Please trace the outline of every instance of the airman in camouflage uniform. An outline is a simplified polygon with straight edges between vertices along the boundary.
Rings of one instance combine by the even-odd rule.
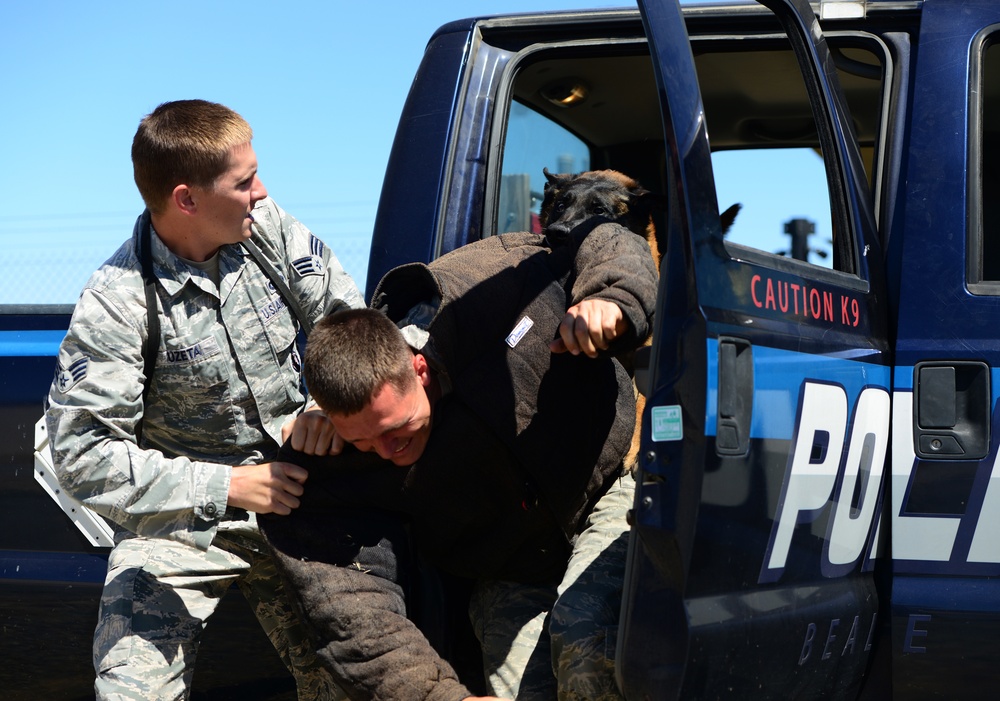
[[[222,596],[234,582],[240,587],[281,657],[296,678],[301,699],[344,697],[317,663],[312,648],[285,598],[280,581],[257,527],[255,512],[289,513],[296,505],[306,471],[289,463],[274,462],[287,422],[299,413],[305,401],[297,341],[298,323],[281,294],[240,243],[251,234],[266,258],[287,283],[303,311],[314,321],[334,310],[364,306],[362,296],[328,247],[270,200],[256,173],[249,126],[228,108],[200,101],[161,104],[140,126],[140,134],[157,115],[171,114],[179,125],[198,120],[211,131],[218,120],[236,126],[235,136],[213,136],[222,150],[222,174],[170,175],[181,182],[162,199],[142,183],[142,155],[133,144],[136,180],[152,214],[151,251],[157,309],[147,309],[138,248],[144,227],[137,225],[133,235],[91,278],[81,295],[60,352],[46,418],[53,456],[62,487],[116,525],[116,544],[110,556],[94,645],[98,698],[135,699],[185,698],[189,694],[200,633]],[[161,332],[151,384],[144,402],[144,345],[151,313],[158,314]],[[177,237],[177,222],[194,221],[187,240]]]

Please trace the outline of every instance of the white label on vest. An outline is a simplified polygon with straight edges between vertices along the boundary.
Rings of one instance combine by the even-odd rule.
[[[516,346],[533,325],[533,321],[529,317],[525,316],[518,323],[510,334],[505,339],[507,344],[512,348],[516,347]]]

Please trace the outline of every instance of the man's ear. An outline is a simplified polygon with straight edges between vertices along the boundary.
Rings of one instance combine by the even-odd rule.
[[[196,213],[197,209],[197,205],[191,187],[185,184],[178,184],[171,193],[171,201],[178,210],[187,215],[192,215]]]
[[[425,357],[419,353],[415,353],[413,357],[413,368],[419,382],[425,387],[429,386],[431,379],[431,374],[429,365]]]

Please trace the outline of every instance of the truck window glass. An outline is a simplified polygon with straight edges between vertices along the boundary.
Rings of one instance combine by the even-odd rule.
[[[514,231],[539,231],[538,218],[545,181],[543,167],[554,173],[573,173],[588,170],[590,165],[590,154],[586,143],[555,121],[516,101],[511,104],[501,183],[497,229],[498,233]]]
[[[726,235],[728,241],[752,247],[765,252],[790,257],[829,268],[833,265],[830,207],[826,176],[822,157],[812,148],[772,149],[763,148],[714,151],[712,159],[720,208],[725,208],[727,203],[745,203],[736,219]]]
[[[828,178],[818,140],[816,125],[803,78],[791,52],[780,45],[734,51],[721,41],[716,51],[696,52],[696,64],[705,107],[720,212],[736,201],[744,205],[726,236],[726,242],[828,268],[851,270],[849,263],[836,261],[833,252],[834,232]],[[831,41],[841,83],[853,117],[869,181],[874,183],[881,122],[883,67],[879,55],[860,37],[842,37]]]
[[[1000,107],[1000,45],[990,41],[982,52],[980,142],[979,166],[981,173],[981,195],[977,198],[973,197],[973,202],[979,201],[981,208],[981,268],[971,281],[1000,282],[1000,195]],[[1000,292],[995,284],[984,290],[994,295]]]

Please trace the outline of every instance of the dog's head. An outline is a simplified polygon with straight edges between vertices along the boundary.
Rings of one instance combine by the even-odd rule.
[[[555,245],[565,242],[573,229],[586,221],[593,220],[615,222],[646,238],[650,236],[651,212],[660,204],[659,199],[633,179],[617,171],[610,170],[590,171],[578,175],[566,174],[553,174],[543,168],[546,179],[540,217],[541,229],[551,244]]]

